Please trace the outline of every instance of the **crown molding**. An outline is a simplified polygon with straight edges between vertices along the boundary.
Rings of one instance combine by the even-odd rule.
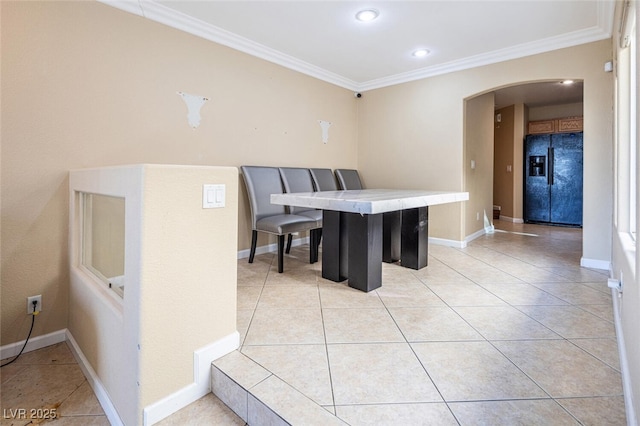
[[[152,0],[97,0],[102,3],[214,42],[341,87],[359,92],[376,89],[449,73],[519,58],[610,38],[612,33],[615,0],[603,0],[598,2],[597,17],[597,25],[590,28],[469,57],[459,60],[359,83],[350,79],[233,33],[169,8]]]
[[[228,31],[182,13],[150,0],[98,0],[99,2],[148,19],[248,54],[341,87],[352,90],[357,90],[358,83],[352,80],[258,43]]]
[[[394,75],[364,82],[359,84],[358,90],[363,91],[376,89],[449,73],[478,67],[556,50],[610,38],[612,34],[604,32],[599,26],[588,29],[540,40],[465,58],[459,60]]]

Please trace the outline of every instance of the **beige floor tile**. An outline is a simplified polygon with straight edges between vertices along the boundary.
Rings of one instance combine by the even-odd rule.
[[[38,364],[30,366],[3,384],[0,399],[3,409],[16,408],[34,409],[58,407],[86,381],[84,376],[77,364],[51,365]]]
[[[66,342],[62,342],[38,350],[22,354],[15,362],[15,364],[22,365],[47,364],[55,365],[70,364],[77,364],[77,363],[73,355]]]
[[[600,292],[605,293],[611,295],[612,293],[612,289],[608,287],[608,276],[605,275],[604,278],[594,282],[586,281],[588,282],[582,282],[582,284]]]
[[[241,352],[236,350],[214,361],[213,365],[225,374],[233,378],[234,382],[247,389],[251,388],[271,375],[272,373]]]
[[[252,310],[256,308],[259,299],[262,292],[263,286],[237,286],[237,310]]]
[[[570,342],[578,346],[616,370],[620,371],[620,361],[616,339],[612,338],[608,339],[571,339]]]
[[[77,426],[109,426],[110,424],[106,416],[88,416],[83,415],[81,416],[61,417],[51,423],[52,425]],[[48,425],[48,422],[42,424]]]
[[[419,284],[421,283],[420,279],[415,276],[414,272],[415,270],[403,267],[396,263],[391,264],[387,263],[382,263],[382,279],[383,285],[396,284]]]
[[[63,401],[59,408],[59,412],[61,416],[94,415],[104,415],[104,412],[88,382],[86,380],[82,385],[75,390],[68,398]]]
[[[585,426],[623,425],[628,425],[625,413],[624,397],[600,397],[598,398],[587,398],[557,399],[558,403],[561,405],[581,422]]]
[[[334,395],[335,405],[429,402],[441,402],[442,399],[408,344],[398,343],[387,343],[383,344],[340,344],[327,346]]]
[[[604,283],[605,288],[608,277],[608,273],[605,271],[601,271],[580,267],[576,264],[571,266],[559,267],[554,267],[546,268],[553,272],[566,278],[573,282],[599,282]]]
[[[313,426],[320,426],[347,425],[339,419],[322,407],[314,402],[294,388],[275,376],[271,376],[251,389],[248,423],[258,425],[283,424],[299,424]],[[270,415],[266,416],[264,410],[256,410],[257,406],[263,404],[276,410],[277,416]],[[251,398],[255,398],[256,404],[252,403]],[[275,416],[277,423],[272,423]]]
[[[256,255],[253,263],[249,264],[247,259],[239,259],[237,263],[237,278],[239,286],[257,285],[261,286],[264,285],[267,274],[269,271],[275,256],[271,254]]]
[[[323,279],[318,286],[320,294],[321,303],[323,308],[383,308],[384,306],[377,292],[373,291],[367,293],[351,288],[345,283],[335,283],[331,281]]]
[[[312,400],[320,405],[333,405],[333,398],[329,373],[329,367],[325,345],[281,345],[277,346],[246,346],[242,349],[242,353],[249,357]]]
[[[599,305],[579,305],[580,308],[597,316],[605,320],[610,322],[614,322],[613,304]]]
[[[435,283],[427,286],[449,306],[507,306],[505,302],[478,285],[473,285],[444,283],[446,284]]]
[[[324,343],[325,341],[321,314],[320,309],[257,309],[254,314],[251,324],[244,342],[245,345],[293,344],[305,344]]]
[[[226,425],[230,426],[234,425],[241,426],[246,423],[241,419],[214,395],[210,393],[195,402],[180,410],[157,424],[160,426],[181,426],[186,425],[195,426]]]
[[[436,426],[458,425],[451,412],[444,403],[418,403],[414,404],[394,404],[372,405],[348,405],[336,407],[337,416],[342,419],[350,425],[355,426],[365,425],[382,426],[413,425]]]
[[[564,283],[560,285],[556,283],[536,283],[535,286],[569,303],[579,305],[611,305],[612,303],[611,294],[598,291],[586,285],[579,283]]]
[[[522,426],[541,425],[568,426],[580,424],[552,399],[538,399],[536,400],[485,401],[450,403],[449,406],[462,426],[482,426],[486,425],[497,426]]]
[[[615,331],[614,324],[608,321],[602,319],[578,307],[572,306],[519,306],[518,309],[565,338],[608,338],[615,337]]]
[[[3,367],[2,368],[0,376],[1,384],[3,384],[18,375],[29,366],[25,365],[17,364],[17,359],[16,361]],[[0,361],[3,364],[10,362],[14,357],[11,357]]]
[[[287,262],[285,262],[283,273],[277,273],[277,265],[272,267],[265,281],[265,286],[273,286],[277,285],[292,286],[316,286],[318,283],[318,278],[319,276],[317,271],[313,269],[287,267]]]
[[[475,267],[462,267],[458,270],[468,278],[477,284],[490,283],[514,283],[523,282],[523,281],[512,275],[496,268],[484,266],[480,267]]]
[[[432,341],[480,340],[484,338],[479,334],[451,308],[447,307],[442,307],[432,306],[424,308],[389,308],[390,313],[405,337],[409,342]]]
[[[502,354],[487,342],[434,342],[430,343],[412,343],[411,345],[445,400],[450,401],[489,400],[532,398],[548,397],[543,390],[517,368]]]
[[[316,286],[265,286],[259,298],[258,305],[258,309],[287,309],[320,308],[319,292]]]
[[[419,278],[422,282],[427,283],[435,282],[440,283],[472,283],[470,280],[452,268],[446,265],[432,256],[429,256],[428,261],[428,266],[418,271],[414,271],[414,275]],[[432,245],[429,250],[433,250]]]
[[[390,285],[386,283],[376,291],[382,301],[386,307],[414,307],[437,306],[445,306],[444,302],[434,293],[421,282],[416,283],[396,285]]]
[[[568,303],[528,283],[483,283],[482,287],[506,302],[512,305],[567,305]]]
[[[619,372],[567,341],[563,340],[542,340],[538,341],[499,341],[493,343],[498,349],[548,393],[555,398],[598,396],[615,396],[622,395],[622,387],[621,376]]]
[[[246,334],[250,325],[251,320],[253,316],[254,312],[253,310],[237,310],[237,316],[236,320],[237,324],[237,330],[240,336],[240,345],[242,345],[246,337]]]
[[[508,306],[485,306],[483,307],[455,307],[454,310],[487,340],[543,339],[558,339],[560,336],[538,322],[532,319],[515,308]]]
[[[326,339],[327,344],[336,343],[370,343],[393,342],[405,342],[405,339],[387,310],[383,308],[339,309],[326,308],[322,310]]]

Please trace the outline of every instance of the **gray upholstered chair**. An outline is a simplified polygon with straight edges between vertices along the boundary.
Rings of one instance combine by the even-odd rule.
[[[283,272],[284,245],[284,236],[291,233],[309,231],[318,228],[318,222],[311,217],[287,213],[285,207],[281,205],[271,204],[270,195],[276,193],[283,193],[283,188],[279,170],[274,167],[242,166],[241,168],[250,202],[252,226],[252,239],[249,259],[249,263],[253,263],[257,241],[257,232],[263,232],[276,235],[278,239],[278,272]],[[313,263],[317,257],[313,244],[310,253],[310,262]]]
[[[321,168],[313,168],[309,169],[313,182],[315,191],[334,191],[338,189],[334,175],[331,169]]]
[[[362,184],[357,170],[349,169],[336,169],[335,172],[338,182],[340,189],[345,190],[353,190],[364,189]]]
[[[309,170],[305,168],[299,168],[281,167],[279,171],[284,186],[285,192],[289,193],[302,192],[314,192],[313,183]],[[319,245],[322,226],[322,211],[317,209],[289,206],[289,213],[308,217],[316,221],[317,225],[317,229],[311,230],[310,235],[310,245],[316,248],[316,257],[313,261],[317,261],[317,249]],[[292,235],[289,233],[286,252],[289,252],[291,245]]]

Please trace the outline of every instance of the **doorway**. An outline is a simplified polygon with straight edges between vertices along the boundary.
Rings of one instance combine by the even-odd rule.
[[[524,223],[524,140],[529,131],[529,123],[568,117],[583,116],[583,82],[577,80],[570,83],[560,80],[552,81],[527,83],[501,88],[494,91],[494,165],[493,190],[494,218],[517,223]]]

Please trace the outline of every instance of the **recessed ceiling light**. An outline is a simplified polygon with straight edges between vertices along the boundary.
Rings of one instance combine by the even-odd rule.
[[[574,81],[572,80],[563,80],[561,83],[561,84],[566,85],[570,85],[574,83]]]
[[[358,20],[363,22],[367,22],[375,20],[379,15],[379,14],[378,10],[374,9],[367,9],[359,11],[356,15],[355,15]]]
[[[414,57],[418,57],[419,58],[427,56],[430,52],[428,49],[417,49],[419,50],[415,50],[412,54]]]

